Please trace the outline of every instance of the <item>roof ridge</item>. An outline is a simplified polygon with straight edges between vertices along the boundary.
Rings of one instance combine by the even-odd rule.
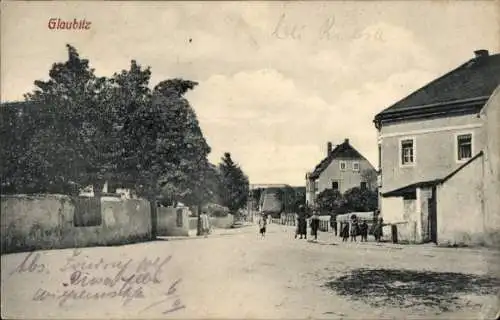
[[[310,175],[310,178],[315,179],[330,165],[333,160],[338,159],[343,156],[338,154],[345,151],[351,151],[355,155],[348,157],[358,160],[363,160],[367,161],[371,164],[353,145],[351,145],[349,141],[344,141],[336,146],[331,152],[316,165],[314,169]]]
[[[386,111],[390,109],[400,103],[414,96],[422,90],[428,88],[432,85],[453,73],[462,68],[467,66],[470,62],[472,62],[476,58],[472,58],[451,70],[445,73],[424,85],[416,89],[412,92],[403,98],[397,101],[388,107],[379,112],[377,115]]]
[[[454,114],[473,113],[478,111],[477,109],[482,107],[482,101],[487,99],[498,84],[500,84],[500,53],[484,55],[486,54],[481,55],[476,52],[476,57],[467,60],[410,93],[376,114],[373,121],[378,129],[384,121],[392,122],[406,119],[422,119],[426,117],[438,115],[445,116],[448,110]]]

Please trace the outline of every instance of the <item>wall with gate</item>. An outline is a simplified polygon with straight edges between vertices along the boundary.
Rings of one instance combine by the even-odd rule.
[[[158,207],[157,210],[157,216],[158,220],[157,229],[157,236],[189,236],[189,218],[190,212],[189,208],[182,208],[162,207]]]
[[[40,249],[80,247],[103,245],[116,245],[151,239],[151,229],[150,206],[148,201],[140,199],[123,200],[113,197],[94,198],[80,197],[71,197],[63,195],[1,195],[1,235],[2,253]]]

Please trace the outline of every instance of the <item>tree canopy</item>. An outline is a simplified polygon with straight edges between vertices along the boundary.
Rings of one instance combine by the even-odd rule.
[[[64,62],[54,63],[48,73],[49,77],[46,81],[36,80],[34,91],[26,94],[24,103],[5,105],[2,109],[0,127],[3,148],[1,169],[2,193],[53,193],[74,194],[87,185],[93,185],[95,191],[101,190],[104,182],[110,180],[133,188],[140,194],[149,198],[161,196],[174,202],[181,201],[190,204],[199,204],[216,199],[220,181],[218,169],[207,160],[211,149],[204,137],[194,110],[184,95],[197,86],[196,82],[177,78],[160,81],[151,91],[150,86],[151,70],[132,60],[128,69],[116,73],[111,77],[98,77],[87,59],[82,58],[73,46],[67,44],[68,60]]]
[[[367,212],[376,210],[378,206],[378,195],[377,190],[363,189],[356,187],[346,191],[343,195],[338,190],[328,189],[323,190],[318,196],[317,200],[320,211],[324,214],[340,214],[350,212]]]
[[[219,194],[223,205],[229,208],[232,214],[237,214],[238,210],[246,206],[249,193],[249,182],[248,178],[240,167],[232,159],[230,153],[226,152],[222,158],[219,166],[220,182]]]

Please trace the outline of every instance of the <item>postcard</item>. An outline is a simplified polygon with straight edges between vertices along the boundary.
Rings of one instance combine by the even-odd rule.
[[[500,1],[381,1],[1,1],[1,105],[0,109],[1,239],[1,310],[3,319],[496,319],[500,318]]]

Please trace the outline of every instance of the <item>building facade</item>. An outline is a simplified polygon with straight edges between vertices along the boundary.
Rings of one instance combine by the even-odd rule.
[[[327,142],[327,151],[326,156],[315,168],[312,172],[306,174],[306,204],[309,206],[315,206],[317,197],[323,190],[330,189],[337,190],[343,194],[348,190],[357,187],[364,189],[376,189],[376,170],[368,160],[363,156],[350,144],[349,139],[345,139],[344,142],[334,147],[331,142]]]
[[[495,153],[492,148],[486,153],[487,148],[491,143],[492,135],[486,132],[486,116],[480,116],[482,111],[496,88],[500,83],[500,55],[490,55],[486,50],[478,50],[475,57],[448,73],[425,86],[378,114],[374,121],[378,132],[379,154],[379,206],[385,222],[391,224],[387,231],[393,238],[413,242],[471,242],[471,236],[460,239],[448,236],[452,230],[457,230],[456,223],[470,226],[470,234],[477,234],[483,227],[483,168],[485,157]],[[462,198],[451,200],[459,194]]]

